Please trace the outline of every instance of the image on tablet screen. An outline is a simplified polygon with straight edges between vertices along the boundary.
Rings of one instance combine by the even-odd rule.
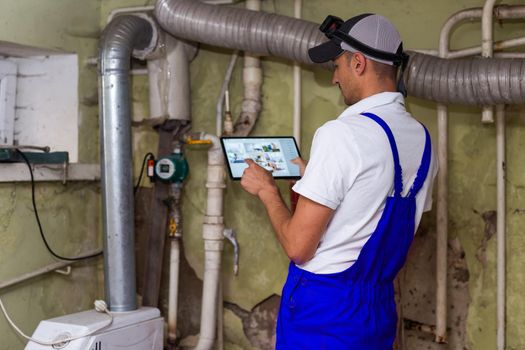
[[[299,176],[299,167],[290,161],[299,156],[294,140],[290,138],[223,138],[224,148],[233,178],[240,178],[244,170],[247,166],[245,159],[252,159],[259,165],[272,173],[273,177],[292,177]]]

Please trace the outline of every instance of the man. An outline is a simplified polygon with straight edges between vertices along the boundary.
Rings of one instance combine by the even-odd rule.
[[[423,211],[431,210],[432,180],[437,172],[428,131],[405,110],[403,95],[404,87],[398,67],[405,68],[408,58],[403,52],[400,34],[386,18],[371,14],[362,14],[345,22],[330,15],[320,27],[330,40],[309,50],[310,59],[317,63],[334,61],[333,83],[339,87],[346,104],[350,106],[336,119],[328,122],[317,130],[313,140],[310,160],[301,179],[292,189],[300,195],[295,212],[291,214],[283,201],[270,173],[249,160],[241,181],[243,188],[260,199],[265,207],[277,237],[291,261],[288,278],[283,290],[277,328],[277,349],[357,349],[378,350],[391,349],[395,338],[397,318],[394,299],[393,280],[403,264]]]

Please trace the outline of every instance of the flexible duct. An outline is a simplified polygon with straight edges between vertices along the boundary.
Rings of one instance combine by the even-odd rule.
[[[280,57],[307,64],[312,63],[307,54],[308,48],[318,44],[326,39],[318,29],[318,24],[281,15],[249,10],[240,8],[215,6],[192,0],[158,0],[155,7],[155,15],[160,25],[167,31],[176,37],[216,46],[241,50],[256,54]]]
[[[99,50],[100,78],[99,82],[100,104],[101,179],[103,212],[105,275],[105,284],[106,298],[112,311],[130,311],[137,308],[136,299],[134,245],[134,225],[132,167],[130,98],[129,94],[130,86],[129,74],[131,53],[134,49],[143,52],[152,46],[154,39],[154,30],[151,22],[143,18],[132,16],[122,16],[116,18],[109,23],[102,34]]]
[[[155,9],[155,16],[162,27],[176,37],[211,45],[285,58],[302,63],[312,64],[306,52],[311,47],[325,40],[324,36],[318,29],[318,24],[281,15],[252,11],[240,8],[220,7],[191,0],[158,0]],[[520,77],[525,70],[525,60],[517,59],[491,59],[473,58],[449,60],[411,52],[411,59],[405,75],[409,95],[447,104],[485,105],[502,104],[516,104],[525,102],[525,80]]]
[[[475,105],[479,106],[501,104],[519,104],[525,102],[525,80],[523,76],[525,69],[525,60],[521,59],[491,58],[492,59],[478,57],[462,59],[447,59],[411,52],[411,59],[405,77],[409,94],[413,96],[445,104],[452,104]]]

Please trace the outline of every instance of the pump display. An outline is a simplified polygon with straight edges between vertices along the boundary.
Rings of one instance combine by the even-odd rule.
[[[188,165],[187,161],[181,152],[180,149],[176,149],[173,153],[167,156],[163,157],[159,159],[155,162],[154,171],[154,177],[162,181],[172,183],[182,183],[188,175]]]

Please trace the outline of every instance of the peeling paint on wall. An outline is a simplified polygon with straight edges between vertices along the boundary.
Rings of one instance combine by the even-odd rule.
[[[480,215],[483,220],[485,224],[484,234],[476,254],[476,258],[478,259],[484,269],[487,267],[487,260],[486,253],[488,242],[496,233],[496,229],[497,211],[488,211],[481,214],[474,210],[473,211],[474,213]]]
[[[245,310],[233,303],[225,303],[225,308],[232,311],[235,315],[241,319],[244,333],[249,340],[252,346],[262,350],[274,350],[276,337],[275,328],[280,300],[280,296],[273,294],[259,303],[250,311]]]
[[[435,292],[436,288],[435,273],[435,229],[426,216],[423,221],[416,235],[410,251],[407,263],[398,277],[401,283],[399,300],[400,316],[403,320],[402,324],[404,328],[401,333],[401,350],[413,350],[427,349],[431,350],[444,349],[469,349],[467,341],[467,316],[470,299],[469,292],[470,273],[465,258],[465,252],[458,238],[450,240],[448,247],[448,270],[447,274],[448,286],[447,328],[448,338],[448,345],[435,344],[433,332],[435,328]]]

